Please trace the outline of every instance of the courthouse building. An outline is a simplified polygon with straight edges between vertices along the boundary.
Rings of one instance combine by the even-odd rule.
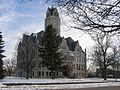
[[[68,65],[70,69],[66,72],[70,75],[68,76],[71,77],[75,76],[77,78],[84,78],[86,75],[86,50],[83,51],[78,41],[74,41],[71,37],[66,38],[60,36],[60,28],[60,19],[59,14],[57,8],[51,7],[52,8],[48,8],[46,15],[45,22],[45,29],[48,25],[52,25],[57,31],[56,30],[58,37],[59,35],[60,37],[60,43],[61,41],[60,48],[64,56],[65,64],[67,64]],[[17,64],[17,66],[16,76],[22,77],[26,76],[25,71],[20,68],[19,67],[19,66],[22,61],[20,58],[20,53],[22,53],[21,49],[24,48],[23,43],[25,44],[28,39],[33,43],[33,47],[36,48],[38,47],[36,46],[41,46],[42,48],[42,44],[43,36],[45,31],[41,31],[37,33],[33,33],[30,35],[26,35],[24,34],[22,39],[18,46]],[[36,57],[34,58],[35,62],[35,66],[31,72],[31,77],[36,78],[49,78],[51,77],[51,73],[50,70],[48,70],[45,66],[40,63],[41,59],[42,60],[36,53]],[[63,76],[63,73],[61,72],[56,72],[54,73],[55,77],[59,77]]]

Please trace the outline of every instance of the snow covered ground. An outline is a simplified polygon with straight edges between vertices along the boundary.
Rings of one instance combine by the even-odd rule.
[[[79,88],[83,88],[96,87],[111,86],[120,86],[120,79],[117,80],[119,82],[115,82],[116,80],[114,79],[109,79],[106,81],[105,81],[102,79],[95,78],[79,79],[68,79],[64,78],[54,79],[31,79],[27,80],[24,78],[8,77],[7,77],[1,81],[0,84],[0,90],[44,90],[59,89],[66,89]],[[23,84],[23,85],[13,85],[11,86],[12,85],[8,86],[4,85],[5,84],[12,84],[10,83],[15,84]],[[74,84],[70,84],[71,83],[76,83]],[[69,83],[69,84],[65,84],[65,83]],[[27,84],[29,85],[24,85],[25,84]],[[46,84],[48,85],[43,85]],[[55,84],[56,83],[58,84]],[[77,84],[78,83],[80,84]]]

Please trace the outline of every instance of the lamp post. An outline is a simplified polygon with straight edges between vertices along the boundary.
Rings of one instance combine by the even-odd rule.
[[[117,83],[118,72],[117,74],[118,70],[118,63],[120,62],[116,61],[115,73],[115,78]]]
[[[115,79],[117,83],[117,65],[115,68]]]

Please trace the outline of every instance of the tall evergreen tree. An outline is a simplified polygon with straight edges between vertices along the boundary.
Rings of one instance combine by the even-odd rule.
[[[60,45],[59,38],[61,37],[57,36],[56,35],[55,29],[51,26],[53,25],[50,25],[48,26],[47,27],[43,37],[43,47],[39,49],[40,53],[40,57],[42,58],[42,64],[44,64],[50,71],[51,69],[51,75],[53,80],[54,78],[54,72],[58,71],[59,69],[60,71],[60,67],[61,68],[63,64],[63,60],[62,53],[61,54],[59,47],[60,49]]]
[[[0,79],[3,79],[4,78],[3,69],[3,62],[2,58],[5,57],[2,53],[5,51],[3,50],[4,44],[4,40],[3,42],[2,37],[1,33],[3,32],[0,32]]]

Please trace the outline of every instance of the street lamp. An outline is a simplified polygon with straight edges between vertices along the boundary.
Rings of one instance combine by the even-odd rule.
[[[115,78],[117,83],[118,73],[118,67],[119,61],[116,61],[115,73]]]

